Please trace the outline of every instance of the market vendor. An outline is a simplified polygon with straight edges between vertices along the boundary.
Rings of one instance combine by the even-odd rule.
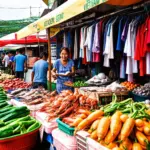
[[[33,87],[33,88],[37,88],[41,86],[45,88],[46,90],[47,88],[47,77],[48,65],[48,61],[47,63],[48,56],[47,52],[44,52],[40,54],[40,60],[39,60],[36,62],[35,63],[33,67],[33,70],[31,75],[31,79]]]
[[[69,49],[65,47],[63,47],[60,52],[60,59],[57,59],[54,64],[53,66],[52,73],[52,77],[57,79],[56,89],[59,94],[62,90],[70,89],[68,90],[73,90],[72,88],[64,85],[65,82],[68,81],[72,81],[72,76],[74,76],[75,72],[74,64],[73,60],[72,60],[68,58],[69,56]]]

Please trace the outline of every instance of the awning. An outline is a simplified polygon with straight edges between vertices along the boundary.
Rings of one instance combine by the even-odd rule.
[[[0,47],[2,47],[9,44],[25,44],[40,43],[47,43],[46,31],[45,34],[43,31],[42,33],[37,35],[37,34],[29,36],[25,37],[27,38],[18,39],[20,40],[16,39],[16,33],[12,33],[1,38],[0,39]]]
[[[108,0],[69,0],[54,10],[38,20],[22,29],[17,32],[17,38],[20,39],[32,34],[38,32],[47,28],[50,27],[57,25],[65,21],[82,13],[92,8],[101,4],[102,3],[106,2]]]

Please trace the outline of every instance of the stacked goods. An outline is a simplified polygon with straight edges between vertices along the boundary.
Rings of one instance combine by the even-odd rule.
[[[75,133],[78,131],[85,129],[86,130],[90,133],[90,137],[105,147],[116,150],[116,149],[121,150],[125,150],[125,149],[129,150],[134,149],[137,147],[143,149],[150,149],[149,145],[150,139],[150,122],[149,124],[150,114],[146,106],[144,103],[136,103],[131,100],[133,99],[128,99],[121,102],[117,102],[117,99],[115,95],[113,95],[113,101],[109,104],[103,107],[99,110],[97,110],[89,114],[86,118],[79,121],[78,122],[75,126]]]
[[[126,81],[124,82],[122,82],[121,85],[125,87],[126,87],[127,90],[131,91],[137,87],[141,85],[137,84],[136,84],[132,82]]]
[[[9,90],[21,88],[27,88],[31,87],[31,84],[27,83],[20,79],[16,78],[14,79],[9,79],[2,82],[1,81],[1,85],[5,90]]]
[[[150,98],[150,84],[145,84],[144,86],[138,87],[133,90],[133,94],[134,93],[141,96],[146,96]]]
[[[12,79],[16,77],[13,75],[11,75],[3,73],[1,74],[0,75],[0,80],[1,82],[7,79]]]
[[[30,112],[25,106],[19,107],[13,107],[13,106],[8,104],[1,101],[0,102],[0,138],[2,138],[4,139],[12,137],[21,135],[32,131],[40,127],[39,121],[38,123],[35,119],[34,119],[29,116],[28,116]]]
[[[71,91],[67,90],[63,91],[58,95],[54,96],[51,96],[48,100],[47,98],[47,102],[40,110],[41,112],[45,112],[49,114],[48,115],[47,121],[51,121],[50,120],[58,117],[62,118],[67,117],[71,114],[76,114],[74,113],[78,112],[76,111],[81,109],[86,111],[87,110],[95,108],[99,107],[98,106],[98,101],[95,99],[87,98],[89,97],[81,95],[77,92],[79,91],[75,91],[73,94]]]

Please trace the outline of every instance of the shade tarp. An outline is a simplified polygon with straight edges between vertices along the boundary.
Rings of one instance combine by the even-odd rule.
[[[41,32],[43,33],[38,35],[37,34],[35,35],[28,36],[25,38],[20,39],[16,39],[16,33],[12,33],[8,35],[1,38],[0,39],[0,47],[2,47],[9,44],[25,44],[40,43],[47,43],[47,40],[46,33]],[[43,37],[40,37],[41,36]]]
[[[32,34],[38,32],[47,28],[50,27],[57,25],[65,21],[82,13],[90,9],[103,3],[107,1],[108,0],[69,0],[54,10],[49,13],[38,20],[22,29],[17,32],[17,38],[20,39]]]

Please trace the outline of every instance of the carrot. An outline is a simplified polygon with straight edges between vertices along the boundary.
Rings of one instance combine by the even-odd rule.
[[[141,132],[140,131],[136,131],[136,137],[138,141],[141,145],[146,146],[148,142],[148,140],[145,135]]]
[[[150,136],[146,136],[146,137],[150,143]]]
[[[97,120],[95,120],[91,126],[90,128],[92,131],[96,130],[100,121],[99,119]]]
[[[144,126],[140,127],[136,127],[137,130],[141,132],[145,131],[144,130]]]
[[[150,135],[150,129],[147,125],[146,127],[145,125],[144,130],[145,135]]]
[[[106,136],[104,141],[105,141],[106,144],[108,144],[114,141],[117,136],[118,135],[113,135],[112,136],[111,131],[109,131]]]
[[[77,110],[77,114],[85,114],[87,116],[91,114],[91,112],[87,110],[81,109],[81,108]]]
[[[76,129],[78,131],[86,128],[86,127],[91,123],[87,121],[89,120],[85,119],[81,121],[78,125]]]
[[[118,147],[116,147],[111,150],[122,150]]]
[[[118,147],[117,143],[113,142],[111,143],[109,143],[106,147],[110,149],[112,149],[116,147]]]
[[[142,150],[142,148],[140,144],[138,143],[134,143],[132,149],[133,150]]]
[[[78,126],[78,124],[84,119],[80,118],[76,118],[72,124],[70,125],[74,127]]]
[[[88,133],[91,134],[92,132],[91,128],[90,130],[89,128]]]
[[[142,149],[143,150],[148,150],[146,146],[141,145]]]
[[[128,115],[124,114],[123,113],[120,117],[120,118],[123,123],[129,118]]]
[[[104,142],[102,139],[99,143],[104,146],[106,147],[107,146],[105,142]]]
[[[120,111],[116,111],[111,118],[110,130],[112,135],[114,135],[114,136],[119,134],[120,130],[121,130],[122,124],[120,117],[122,114]]]
[[[92,113],[87,117],[87,121],[89,121],[91,123],[96,120],[100,117],[103,116],[104,112],[101,110],[96,110],[96,111]]]
[[[132,150],[132,145],[131,141],[127,138],[124,140],[123,140],[119,147],[120,147],[121,150],[126,150],[124,149],[131,150]]]
[[[97,130],[95,130],[95,132],[94,130],[90,136],[92,139],[96,140],[98,138],[97,134]]]
[[[98,125],[97,131],[98,139],[100,140],[104,139],[104,138],[106,135],[108,131],[110,124],[110,117],[103,117],[100,121]]]
[[[122,129],[121,130],[121,140],[123,140],[127,138],[129,136],[133,129],[135,124],[135,120],[132,118],[128,118],[123,125]]]
[[[136,119],[135,122],[136,127],[142,127],[144,124],[143,120],[139,119]]]
[[[87,118],[87,115],[83,114],[80,114],[76,116],[79,117],[83,119]]]

